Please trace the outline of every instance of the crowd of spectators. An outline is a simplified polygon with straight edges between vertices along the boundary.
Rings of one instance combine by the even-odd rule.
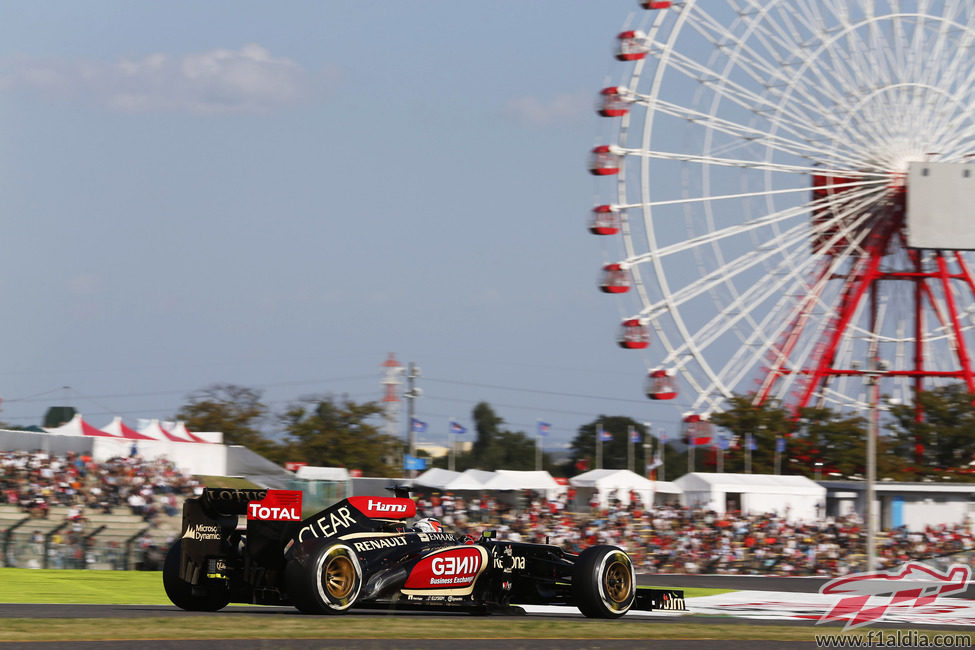
[[[18,527],[17,535],[25,543],[8,545],[5,563],[9,565],[46,566],[53,568],[85,568],[94,564],[117,569],[127,567],[125,540],[111,538],[98,545],[91,535],[99,528],[89,522],[96,515],[122,514],[139,516],[148,530],[158,525],[162,516],[180,515],[183,498],[194,493],[198,485],[193,478],[177,470],[172,463],[164,459],[145,459],[138,456],[113,458],[103,462],[95,462],[89,455],[69,452],[63,455],[50,454],[40,451],[0,451],[0,503],[14,507],[29,521]],[[136,564],[158,564],[158,547],[150,535],[142,535],[135,543]]]
[[[42,452],[4,451],[0,453],[0,491],[3,503],[17,506],[30,517],[47,518],[52,507],[67,506],[69,520],[83,519],[86,511],[108,514],[115,512],[132,512],[151,524],[160,512],[170,516],[180,513],[181,497],[192,494],[198,483],[193,478],[180,472],[170,461],[163,459],[145,459],[139,456],[113,458],[101,463],[95,462],[89,455],[70,452],[62,456]]]
[[[737,512],[719,514],[709,510],[668,505],[645,508],[637,499],[625,506],[618,501],[606,509],[596,506],[577,508],[564,496],[551,501],[533,494],[514,507],[489,495],[466,499],[446,493],[422,498],[418,502],[418,516],[438,517],[448,528],[477,537],[483,530],[496,529],[500,536],[519,541],[556,544],[573,553],[595,544],[614,544],[627,549],[640,573],[685,573],[838,576],[865,569],[865,532],[861,518],[855,514],[842,517],[828,517],[812,522],[790,521],[778,514],[748,515]],[[973,550],[975,541],[968,523],[932,526],[922,531],[893,530],[878,536],[878,563],[892,568],[910,560],[923,560]]]
[[[792,521],[779,514],[717,513],[709,510],[668,505],[645,507],[634,494],[626,506],[617,499],[607,508],[595,502],[577,505],[569,494],[551,500],[529,492],[513,503],[489,494],[465,498],[447,493],[421,496],[417,498],[417,517],[438,517],[450,531],[476,536],[485,530],[497,530],[499,536],[518,541],[556,544],[573,553],[596,544],[615,544],[627,549],[640,573],[707,573],[835,576],[861,570],[865,561],[865,531],[860,516],[829,517],[810,522]],[[161,515],[179,515],[182,499],[200,490],[197,482],[163,459],[115,458],[98,464],[85,454],[50,455],[42,452],[0,451],[0,502],[17,507],[25,516],[37,519],[51,519],[53,508],[68,524],[57,529],[47,545],[68,550],[54,558],[54,567],[81,568],[86,565],[86,517],[94,513],[138,515],[151,527]],[[975,549],[975,542],[968,523],[932,526],[922,531],[899,529],[879,535],[877,556],[882,566],[895,566],[910,560],[925,560]],[[122,551],[115,542],[105,550],[106,562],[118,569]],[[148,535],[137,542],[147,558],[156,547]],[[23,527],[38,550],[44,542],[44,536]]]

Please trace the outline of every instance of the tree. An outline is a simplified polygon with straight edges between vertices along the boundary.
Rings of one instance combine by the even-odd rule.
[[[496,414],[491,406],[483,401],[474,406],[472,413],[476,435],[470,452],[458,454],[455,459],[455,468],[461,471],[468,469],[494,470],[499,469],[524,470],[534,470],[536,466],[536,441],[522,432],[503,429],[504,420]],[[542,454],[542,468],[551,468],[551,462],[548,454]],[[447,465],[445,459],[437,465]]]
[[[260,426],[268,414],[268,409],[261,401],[261,392],[234,384],[214,384],[188,395],[189,403],[182,406],[176,415],[177,419],[182,420],[190,431],[222,431],[225,444],[241,445],[272,460],[280,461],[282,449],[280,444],[266,437],[260,430]]]
[[[975,456],[975,413],[973,409],[974,394],[968,392],[965,385],[958,383],[936,388],[930,391],[922,391],[916,395],[916,405],[895,405],[890,408],[893,436],[892,446],[897,457],[908,460],[903,473],[916,477],[929,476],[949,471],[959,478],[970,477],[970,474],[958,474],[958,470],[966,470]]]
[[[291,405],[280,418],[289,437],[288,446],[289,460],[306,462],[316,466],[334,466],[361,469],[365,475],[378,476],[395,476],[398,472],[397,464],[402,452],[401,440],[384,434],[368,420],[383,413],[381,406],[375,402],[357,403],[347,398],[339,400],[331,396],[304,399]]]
[[[611,439],[602,442],[602,469],[626,469],[628,465],[629,432],[631,428],[638,432],[641,441],[646,439],[647,432],[644,425],[626,416],[612,416],[600,415],[596,420],[580,427],[576,436],[570,444],[572,465],[578,472],[578,467],[586,466],[596,470],[596,434],[600,425]],[[642,474],[647,462],[642,443],[634,443],[634,463],[637,473]]]
[[[730,448],[725,457],[724,468],[726,472],[741,472],[745,471],[747,445],[749,438],[754,442],[754,447],[751,451],[751,473],[769,474],[774,473],[777,439],[795,431],[796,425],[789,412],[773,399],[757,406],[754,402],[754,395],[735,395],[728,399],[729,408],[711,415],[710,420],[714,425],[729,432],[731,443]],[[783,473],[791,473],[787,470],[788,462],[784,459],[781,466]]]

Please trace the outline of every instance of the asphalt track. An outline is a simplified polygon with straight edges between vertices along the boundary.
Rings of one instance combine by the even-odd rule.
[[[30,642],[0,643],[0,649],[25,647],[31,650],[66,649],[70,650],[139,648],[191,650],[218,649],[250,650],[268,648],[282,649],[335,648],[365,649],[369,648],[492,649],[514,650],[520,648],[556,649],[571,648],[663,648],[679,650],[705,648],[732,650],[746,646],[751,650],[762,650],[776,648],[815,648],[813,632],[840,631],[840,625],[816,626],[814,621],[777,618],[737,618],[733,616],[704,616],[662,613],[642,616],[629,615],[618,620],[619,625],[638,625],[647,627],[647,640],[585,639],[314,639],[184,640],[120,641]],[[86,605],[0,604],[0,629],[4,618],[34,618],[42,625],[43,618],[113,619],[172,618],[176,628],[197,629],[207,617],[261,616],[278,617],[302,617],[292,607],[231,606],[218,613],[186,612],[173,606],[151,605]],[[755,576],[640,575],[637,582],[656,586],[705,587],[767,592],[770,597],[817,593],[824,580],[812,578],[782,578]],[[720,640],[696,640],[654,639],[653,627],[667,625],[676,620],[692,624],[731,624],[755,628],[769,625],[810,627],[810,642]],[[393,613],[386,610],[356,610],[346,616],[375,617],[377,626],[387,628],[398,617],[427,617],[442,621],[445,628],[455,628],[469,618],[467,613],[452,614],[415,612]],[[557,611],[531,611],[520,616],[542,620],[579,619],[581,615],[567,608]],[[927,626],[916,622],[909,627],[948,629],[945,625]],[[877,624],[877,628],[906,627],[902,624]],[[973,627],[957,627],[958,632],[969,632]],[[499,627],[509,616],[497,616]]]

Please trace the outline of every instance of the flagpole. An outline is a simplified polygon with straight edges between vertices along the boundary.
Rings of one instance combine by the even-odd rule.
[[[633,439],[634,435],[634,429],[631,424],[628,428],[628,470],[632,472],[634,468],[634,444]]]
[[[596,436],[596,469],[602,469],[602,431],[601,422],[597,422]]]
[[[452,431],[452,426],[448,425],[449,460],[448,470],[455,471],[455,461],[456,437]],[[451,425],[455,420],[451,417],[450,421]]]

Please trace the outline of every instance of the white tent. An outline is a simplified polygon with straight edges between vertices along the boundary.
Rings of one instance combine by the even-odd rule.
[[[452,491],[468,490],[469,491],[478,491],[484,489],[486,483],[495,477],[496,472],[474,469],[468,469],[449,482],[445,489]]]
[[[622,469],[594,469],[569,479],[569,484],[577,489],[576,504],[580,507],[587,505],[594,491],[596,491],[600,506],[607,507],[611,499],[617,498],[625,505],[629,505],[631,491],[637,494],[644,505],[653,503],[657,504],[679,500],[680,488],[672,482],[662,481],[652,481],[631,471]]]
[[[685,505],[693,507],[705,507],[720,513],[737,510],[747,514],[775,513],[792,521],[812,521],[825,514],[825,503],[826,489],[804,476],[792,475],[768,475],[694,472],[686,474],[674,481],[683,491]]]
[[[457,479],[461,474],[455,471],[438,468],[431,468],[418,476],[413,481],[414,485],[429,487],[437,489],[443,489],[451,482]]]
[[[308,466],[307,465],[299,468],[295,475],[296,479],[316,481],[328,481],[341,482],[350,480],[350,475],[347,469],[343,467],[330,467]]]
[[[486,491],[530,490],[544,493],[547,498],[552,499],[567,490],[566,486],[558,484],[547,471],[531,471],[497,470],[491,478],[484,483],[483,488]]]
[[[44,428],[47,433],[58,435],[100,437],[115,438],[116,436],[111,433],[106,432],[96,428],[85,421],[80,413],[76,413],[72,419],[58,427],[52,428]]]
[[[189,439],[180,437],[175,435],[162,426],[158,419],[152,419],[146,425],[139,428],[138,432],[143,435],[153,438],[155,440],[159,440],[175,442],[194,442]]]

